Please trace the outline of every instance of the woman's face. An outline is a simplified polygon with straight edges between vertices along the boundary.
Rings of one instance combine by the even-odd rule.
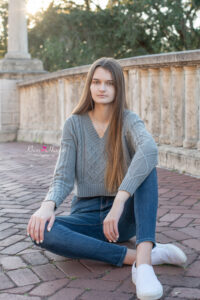
[[[97,67],[93,75],[92,81],[90,87],[91,94],[93,99],[95,103],[107,104],[113,102],[113,101],[115,97],[115,91],[114,80],[113,80],[111,72],[101,67]]]

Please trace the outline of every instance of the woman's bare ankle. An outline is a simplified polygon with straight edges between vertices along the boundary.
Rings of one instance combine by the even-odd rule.
[[[147,264],[152,265],[151,260],[151,254],[153,243],[149,241],[144,241],[146,242],[140,242],[142,243],[138,244],[136,250],[137,248],[136,254],[137,252],[136,259],[136,264],[137,268],[140,264]]]
[[[130,249],[128,248],[125,258],[123,262],[123,264],[132,265],[136,259],[136,250],[132,249]]]

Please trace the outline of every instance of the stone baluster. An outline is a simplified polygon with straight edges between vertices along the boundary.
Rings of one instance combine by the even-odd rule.
[[[197,76],[196,67],[194,66],[185,66],[184,68],[185,90],[185,138],[183,142],[183,146],[186,148],[193,148],[197,146],[198,132],[198,99],[200,96],[197,92]]]
[[[65,89],[64,83],[64,79],[62,78],[58,80],[58,99],[60,110],[60,128],[62,131],[66,117],[65,112],[65,96],[64,87]]]
[[[184,126],[184,77],[183,68],[181,67],[172,67],[172,86],[171,101],[172,105],[171,116],[172,128],[171,141],[171,145],[180,147],[183,146]]]
[[[161,109],[160,100],[160,70],[157,68],[150,68],[149,71],[149,94],[148,98],[150,103],[150,110],[149,114],[150,122],[150,131],[154,138],[156,142],[159,142],[160,128],[160,107]]]
[[[170,144],[170,138],[172,130],[171,115],[171,99],[172,101],[171,94],[171,69],[168,67],[164,67],[166,68],[161,68],[161,81],[160,79],[161,85],[160,97],[161,105],[161,134],[159,140],[160,144]]]
[[[147,130],[151,131],[151,116],[150,118],[151,108],[149,98],[149,78],[149,74],[148,69],[142,69],[140,70],[141,78],[141,115],[140,115],[142,119],[145,123]]]
[[[140,103],[141,105],[140,92],[140,70],[138,69],[133,69],[129,70],[129,105],[130,109],[140,116],[141,114],[141,110]]]

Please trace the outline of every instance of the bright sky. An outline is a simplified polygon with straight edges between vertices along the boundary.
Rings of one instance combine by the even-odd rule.
[[[41,9],[46,9],[51,1],[52,0],[27,0],[27,13],[30,14],[34,14]],[[97,4],[103,9],[106,7],[108,0],[93,0],[94,3]],[[194,23],[194,27],[199,27],[200,25],[200,11],[198,14],[198,17]],[[77,3],[80,4],[84,3],[84,0],[73,0]],[[56,4],[57,1],[59,2],[59,0],[55,0],[54,0]],[[91,5],[92,9],[94,6]]]
[[[28,14],[34,14],[41,9],[46,9],[51,1],[52,0],[27,0],[27,10]],[[94,0],[93,2],[96,4],[100,5],[103,8],[105,8],[108,1],[106,0]],[[76,3],[80,4],[84,3],[84,0],[75,0]],[[55,0],[55,4],[56,2],[56,0]],[[92,8],[92,5],[91,6]]]

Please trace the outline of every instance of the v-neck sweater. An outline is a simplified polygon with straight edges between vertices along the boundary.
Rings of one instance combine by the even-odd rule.
[[[71,114],[65,121],[62,134],[59,153],[52,180],[47,194],[44,201],[54,201],[57,208],[74,189],[75,193],[78,197],[112,196],[116,196],[117,192],[111,194],[106,188],[104,182],[104,177],[106,165],[105,147],[106,143],[106,138],[108,134],[109,126],[108,126],[102,138],[99,136],[88,113],[82,114]],[[123,149],[128,168],[126,173],[117,191],[123,190],[126,191],[132,196],[136,190],[150,173],[157,164],[158,154],[157,146],[152,136],[146,129],[144,123],[137,114],[130,110],[125,109],[123,113],[122,140]]]

